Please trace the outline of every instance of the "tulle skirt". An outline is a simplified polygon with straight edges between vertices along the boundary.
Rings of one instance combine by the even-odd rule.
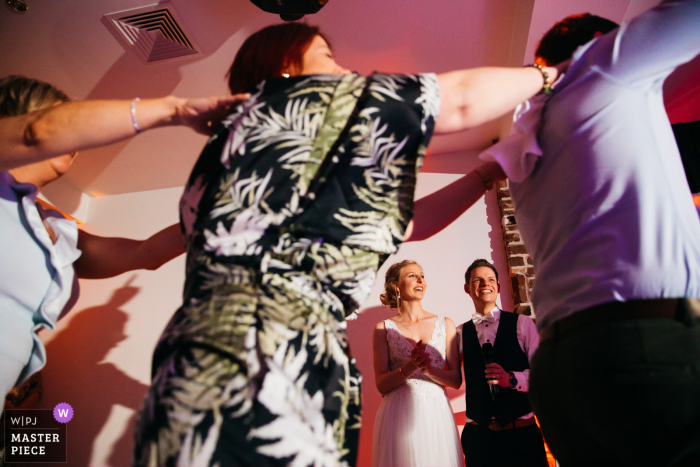
[[[452,411],[442,386],[425,380],[409,379],[406,383],[399,386],[385,396],[377,412],[374,425],[372,467],[464,467],[464,462],[460,442]]]

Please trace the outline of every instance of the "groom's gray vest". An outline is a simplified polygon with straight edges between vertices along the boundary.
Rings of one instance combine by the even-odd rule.
[[[466,416],[481,426],[487,427],[493,416],[502,427],[525,415],[532,412],[526,393],[505,387],[498,386],[499,393],[494,402],[485,376],[485,363],[481,347],[474,324],[471,320],[463,324],[462,341],[464,373],[466,388]],[[520,347],[517,337],[517,327],[518,315],[511,312],[502,311],[494,345],[493,361],[503,367],[505,371],[514,371],[519,372],[529,368],[528,356]]]

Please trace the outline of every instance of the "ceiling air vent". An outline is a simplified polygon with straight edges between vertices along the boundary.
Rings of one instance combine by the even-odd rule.
[[[172,5],[167,2],[149,6],[105,15],[103,21],[127,50],[136,53],[144,62],[151,63],[200,53],[200,49],[188,35]]]

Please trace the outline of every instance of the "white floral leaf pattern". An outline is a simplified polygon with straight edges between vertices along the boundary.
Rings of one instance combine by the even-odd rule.
[[[271,80],[261,84],[254,96],[227,118],[208,142],[191,175],[181,202],[181,220],[187,236],[187,272],[183,304],[168,324],[155,350],[153,383],[138,422],[135,465],[241,465],[342,466],[355,464],[359,437],[361,376],[349,354],[345,317],[353,315],[371,291],[378,267],[399,247],[412,214],[415,183],[440,105],[436,76],[374,74],[370,80],[356,75],[321,75]]]

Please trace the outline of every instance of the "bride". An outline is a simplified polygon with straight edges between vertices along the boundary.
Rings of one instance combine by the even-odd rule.
[[[445,386],[459,388],[462,380],[459,364],[459,352],[455,326],[451,319],[437,316],[423,310],[421,303],[427,286],[422,269],[415,261],[405,260],[390,267],[385,276],[385,293],[380,296],[383,305],[398,309],[397,315],[376,325],[373,334],[374,369],[377,388],[384,397],[376,416],[373,435],[373,467],[390,467],[463,466],[463,458],[453,414],[445,393]]]

